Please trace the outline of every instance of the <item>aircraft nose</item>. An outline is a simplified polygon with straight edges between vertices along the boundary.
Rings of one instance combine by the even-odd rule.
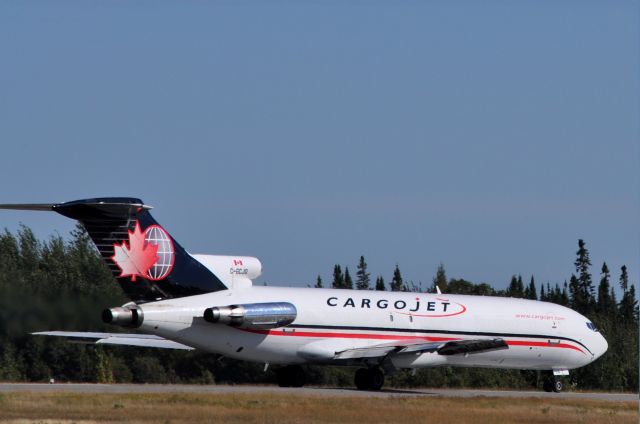
[[[608,344],[605,338],[600,334],[598,334],[596,339],[595,341],[593,353],[594,353],[594,360],[598,358],[604,354],[607,350],[608,348]]]

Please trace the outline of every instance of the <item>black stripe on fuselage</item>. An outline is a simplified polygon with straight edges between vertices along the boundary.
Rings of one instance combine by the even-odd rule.
[[[508,333],[486,332],[455,331],[447,330],[432,330],[409,328],[366,327],[362,326],[342,326],[320,325],[290,324],[287,328],[300,328],[334,330],[374,331],[387,332],[415,333],[432,334],[444,334],[455,335],[476,336],[499,337],[537,338],[544,339],[556,339],[570,341],[584,347],[587,351],[593,355],[589,348],[580,342],[571,338],[553,335],[524,334]]]

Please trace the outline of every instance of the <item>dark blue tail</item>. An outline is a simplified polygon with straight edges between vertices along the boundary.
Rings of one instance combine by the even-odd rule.
[[[128,297],[133,301],[139,303],[224,290],[226,286],[207,268],[187,253],[154,219],[149,212],[150,207],[137,198],[97,198],[74,201],[58,204],[16,205],[0,205],[0,208],[36,210],[51,210],[70,218],[76,219],[84,226],[104,260]]]

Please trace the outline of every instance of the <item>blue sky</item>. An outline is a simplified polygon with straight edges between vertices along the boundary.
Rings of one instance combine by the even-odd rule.
[[[48,202],[109,195],[140,197],[155,207],[154,215],[188,251],[256,255],[264,262],[263,280],[275,285],[311,285],[319,272],[327,282],[335,262],[354,270],[360,254],[366,255],[373,276],[380,274],[388,281],[397,262],[407,280],[429,284],[441,260],[450,276],[505,287],[512,274],[535,275],[538,282],[562,282],[571,275],[578,237],[587,240],[596,273],[606,259],[616,281],[620,265],[628,264],[634,282],[638,282],[639,235],[640,27],[637,1],[422,1],[150,2],[98,1],[94,2],[3,2],[0,6],[0,170],[2,202]],[[60,216],[3,211],[0,226],[15,230],[21,221],[43,238],[56,231],[65,235],[74,225]]]

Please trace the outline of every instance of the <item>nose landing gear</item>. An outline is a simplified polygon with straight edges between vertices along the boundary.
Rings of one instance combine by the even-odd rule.
[[[554,392],[559,393],[563,391],[564,386],[562,380],[557,377],[552,375],[546,378],[543,383],[543,388],[545,392]]]

